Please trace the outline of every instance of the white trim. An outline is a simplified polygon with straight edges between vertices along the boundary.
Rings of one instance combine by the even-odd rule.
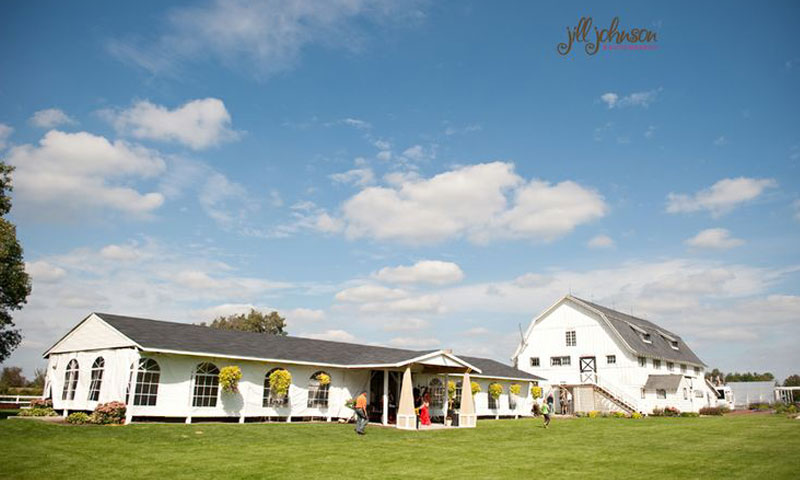
[[[142,347],[135,341],[115,328],[94,312],[92,312],[74,327],[43,354],[43,358],[47,358],[55,348],[69,338],[86,322],[93,317],[101,322],[124,339],[131,342],[137,348],[141,349]],[[110,348],[103,347],[103,348],[84,349],[59,352],[59,354],[98,350],[106,350]],[[131,346],[122,346],[118,347],[113,347],[113,349],[122,348],[131,348]]]

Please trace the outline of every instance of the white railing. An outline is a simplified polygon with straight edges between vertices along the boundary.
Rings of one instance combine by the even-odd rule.
[[[638,411],[639,411],[639,401],[627,393],[621,388],[605,379],[601,379],[599,375],[595,375],[595,384],[605,390],[618,399]]]
[[[26,408],[30,406],[31,399],[32,400],[41,398],[41,396],[35,395],[0,395],[0,404],[16,404],[22,408]]]

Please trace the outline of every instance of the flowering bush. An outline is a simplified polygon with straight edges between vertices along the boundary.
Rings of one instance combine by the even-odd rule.
[[[591,418],[595,418],[598,416],[599,412],[594,410],[589,412],[588,413],[588,417]]]
[[[67,422],[72,424],[79,425],[89,423],[90,419],[89,415],[83,412],[74,412],[67,417]]]
[[[542,387],[538,386],[532,386],[531,389],[531,393],[534,399],[542,398]]]
[[[519,395],[521,391],[521,386],[518,384],[511,384],[509,388],[510,393],[514,395]]]
[[[707,415],[720,416],[731,411],[726,407],[704,407],[699,410],[699,415]]]
[[[676,417],[680,415],[680,410],[675,407],[666,407],[664,410],[664,416],[672,417]]]
[[[477,382],[473,381],[471,383],[471,391],[473,395],[474,395],[482,391],[481,387],[480,386]]]
[[[643,417],[643,415],[641,413],[637,412],[633,412],[630,417],[632,419],[642,419]]]
[[[269,377],[270,389],[275,398],[280,398],[284,397],[288,394],[292,379],[291,375],[287,370],[281,369],[272,372]]]
[[[351,398],[350,398],[345,401],[345,406],[350,409],[353,410],[355,410],[356,400],[357,399]]]
[[[328,374],[324,373],[321,373],[317,374],[316,379],[319,383],[322,386],[330,384],[331,380],[331,378]]]
[[[221,369],[219,375],[219,383],[223,391],[229,393],[234,393],[238,392],[238,383],[242,376],[241,369],[237,366],[228,366]]]
[[[44,417],[59,416],[51,407],[38,407],[34,408],[24,409],[19,412],[17,416],[26,417]]]
[[[123,402],[113,401],[107,403],[98,405],[89,417],[89,421],[92,423],[104,425],[109,424],[122,424],[125,420],[126,406]]]
[[[503,386],[497,383],[493,383],[489,385],[488,390],[489,395],[496,400],[500,397],[503,391]]]
[[[614,418],[626,418],[627,416],[627,414],[623,412],[617,411],[616,411],[611,414]]]
[[[30,405],[31,409],[42,408],[52,408],[53,406],[52,399],[47,398],[49,399],[34,399],[30,401]]]

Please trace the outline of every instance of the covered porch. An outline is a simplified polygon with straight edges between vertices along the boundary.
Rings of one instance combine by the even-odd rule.
[[[479,369],[448,351],[438,351],[390,367],[380,368],[371,368],[368,386],[369,414],[371,422],[404,430],[433,429],[456,427],[472,428],[476,426],[476,416],[474,400],[471,393],[470,371],[480,373]],[[430,398],[430,413],[433,423],[429,426],[418,425],[417,413],[415,409],[415,396],[420,397],[427,393]],[[456,393],[452,400],[448,391],[450,382],[456,385]]]

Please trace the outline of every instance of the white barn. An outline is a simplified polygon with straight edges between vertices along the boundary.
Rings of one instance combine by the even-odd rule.
[[[567,294],[533,320],[525,333],[513,356],[514,363],[519,369],[548,379],[544,396],[553,395],[557,412],[615,411],[649,413],[655,408],[675,407],[682,411],[696,412],[702,407],[716,405],[717,395],[704,379],[705,365],[679,336],[647,320],[635,317]]]
[[[74,411],[92,411],[98,404],[122,400],[127,406],[127,422],[142,420],[177,420],[186,422],[216,420],[245,422],[316,419],[333,420],[350,418],[353,413],[344,403],[364,389],[368,392],[371,421],[407,429],[416,428],[412,392],[414,388],[429,389],[431,397],[431,417],[443,423],[448,410],[455,411],[453,423],[467,427],[474,426],[477,416],[529,416],[532,407],[531,386],[541,378],[489,359],[453,355],[449,350],[419,351],[217,329],[201,326],[93,312],[43,354],[48,362],[44,397],[52,398],[55,409],[66,415]],[[226,366],[238,366],[243,374],[236,393],[223,392],[219,385],[219,370]],[[288,370],[292,379],[288,395],[279,398],[270,391],[269,374],[276,369]],[[458,389],[454,408],[448,408],[446,388],[448,381],[457,382]],[[503,393],[496,401],[487,395],[491,382],[503,386]],[[462,383],[469,392],[471,381],[481,385],[481,393],[461,396]],[[331,381],[323,386],[318,379],[319,373],[326,373]],[[520,385],[520,394],[510,392],[511,385]]]

